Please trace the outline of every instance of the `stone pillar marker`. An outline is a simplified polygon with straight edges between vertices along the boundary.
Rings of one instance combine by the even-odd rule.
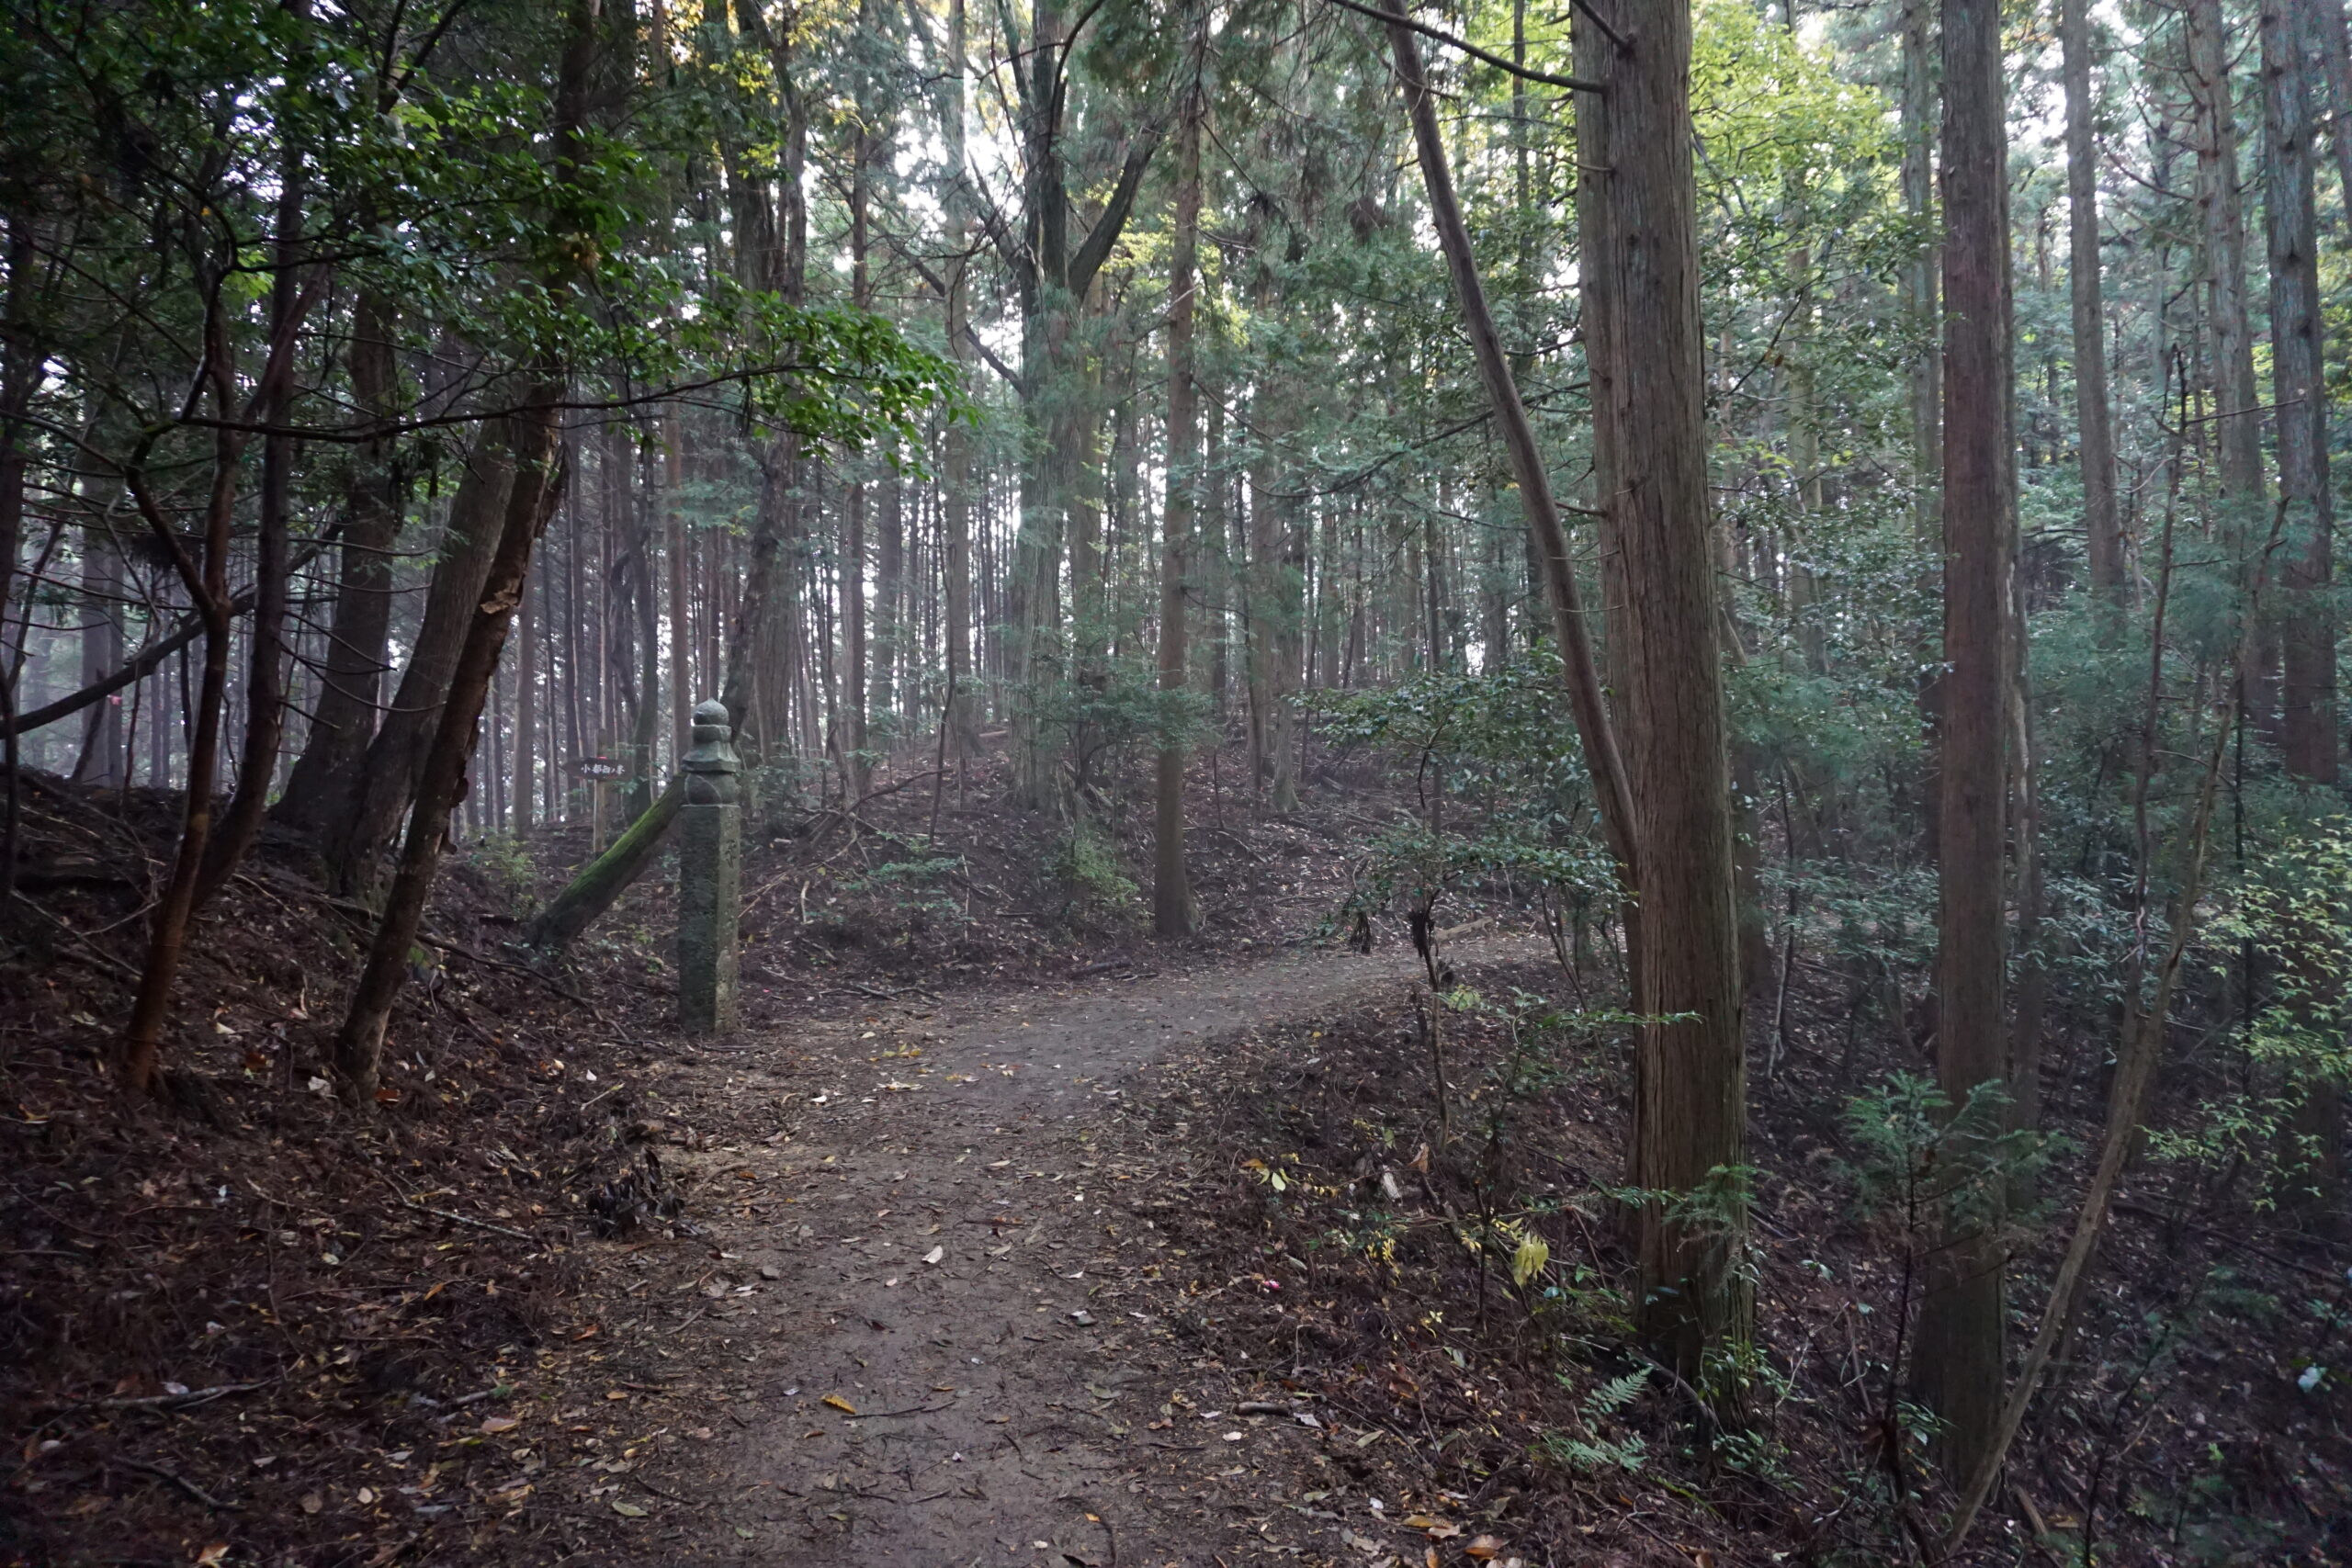
[[[724,704],[714,700],[702,703],[693,711],[692,745],[682,762],[683,794],[677,822],[679,851],[679,914],[677,956],[681,1029],[685,1034],[706,1036],[730,1033],[738,1027],[738,925],[740,911],[741,845],[740,767]]]

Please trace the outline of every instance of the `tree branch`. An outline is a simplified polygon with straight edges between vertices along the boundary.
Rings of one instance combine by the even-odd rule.
[[[1601,85],[1585,79],[1556,74],[1519,64],[1484,50],[1461,38],[1397,13],[1385,11],[1351,0],[1326,0],[1329,3],[1388,25],[1406,28],[1517,77],[1574,91],[1600,94],[1605,91]]]

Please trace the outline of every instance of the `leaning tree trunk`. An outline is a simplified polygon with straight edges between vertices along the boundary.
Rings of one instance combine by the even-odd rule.
[[[2013,491],[2005,99],[1998,0],[1944,0],[1942,192],[1944,207],[1943,628],[1939,811],[1940,875],[1938,1051],[1939,1085],[1955,1111],[2006,1076],[2004,873],[2007,825]],[[2003,1266],[1996,1227],[1980,1204],[1954,1205],[1928,1267],[1911,1375],[1914,1395],[1944,1421],[1939,1449],[1949,1472],[1968,1474],[1995,1440],[2004,1366]],[[1988,1131],[1973,1119],[1954,1138]]]
[[[291,406],[291,352],[276,356],[274,381],[261,389],[259,414],[265,427],[256,532],[254,610],[246,686],[245,729],[236,789],[209,844],[195,898],[199,908],[225,885],[258,835],[275,782],[287,711],[288,649],[285,637],[290,570],[289,506],[296,443],[285,431]],[[268,341],[274,344],[288,342],[301,295],[298,264],[304,195],[300,156],[289,149],[284,158],[274,226],[274,274],[268,312]],[[295,0],[294,14],[307,16],[310,0]]]
[[[468,604],[461,642],[416,789],[406,838],[362,972],[334,1044],[334,1060],[344,1097],[356,1108],[371,1108],[377,1098],[384,1036],[438,863],[451,813],[461,796],[490,682],[493,678],[513,615],[525,591],[533,547],[560,492],[562,478],[559,407],[566,387],[560,366],[541,362],[523,389],[518,412],[507,421],[513,474],[492,560],[477,594]],[[578,242],[587,220],[580,146],[597,50],[600,0],[569,0],[567,38],[559,71],[552,138],[555,162],[553,225],[559,234]],[[573,261],[588,248],[581,243],[558,247],[544,281],[551,293],[568,293],[575,282]]]
[[[226,331],[216,320],[208,323],[209,347],[216,359],[211,399],[218,421],[212,452],[212,471],[200,557],[191,558],[171,516],[153,499],[144,485],[143,450],[126,471],[126,483],[141,513],[175,569],[204,625],[204,653],[189,740],[180,838],[169,878],[151,919],[148,953],[117,1058],[123,1089],[141,1096],[153,1089],[163,1030],[184,950],[213,816],[213,794],[229,668],[232,629],[227,570],[243,438],[235,432]]]
[[[414,799],[442,706],[496,553],[514,480],[512,420],[503,420],[481,426],[455,495],[413,655],[367,755],[352,797],[330,826],[324,847],[332,885],[347,894],[374,886],[380,859],[394,839]]]
[[[354,1107],[368,1108],[377,1100],[383,1043],[393,1003],[403,981],[451,819],[464,792],[490,682],[494,676],[514,609],[521,602],[534,544],[560,492],[563,478],[556,403],[562,398],[563,381],[546,378],[527,388],[521,410],[506,421],[514,472],[492,558],[472,604],[416,785],[405,840],[360,976],[334,1045],[334,1058],[343,1094]],[[593,17],[595,0],[575,0],[574,11]],[[578,41],[566,55],[585,53]]]
[[[1604,698],[1562,520],[1547,466],[1509,367],[1476,264],[1413,33],[1393,21],[1388,29],[1432,213],[1490,406],[1501,429],[1531,534],[1544,571],[1544,583],[1569,703],[1594,784],[1603,830],[1628,890],[1633,886],[1635,857],[1631,795]]]

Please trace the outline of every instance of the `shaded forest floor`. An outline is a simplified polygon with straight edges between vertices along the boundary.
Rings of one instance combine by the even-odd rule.
[[[672,1033],[666,882],[649,877],[560,970],[538,972],[502,943],[586,846],[577,836],[466,851],[446,875],[392,1038],[385,1113],[359,1126],[335,1107],[321,1063],[366,926],[319,891],[300,843],[274,840],[199,926],[170,1062],[171,1103],[125,1111],[101,1075],[173,825],[170,801],[28,781],[24,897],[0,929],[0,1089],[4,1089],[0,1562],[386,1564],[460,1562],[1871,1563],[1913,1557],[1906,1531],[1936,1508],[1885,1383],[1919,1243],[1896,1213],[1856,1204],[1870,1156],[1844,1112],[1857,1089],[1925,1058],[1883,1027],[1858,1027],[1844,978],[1798,966],[1779,1062],[1757,1061],[1758,1287],[1765,1341],[1747,1430],[1704,1439],[1687,1398],[1630,1349],[1625,1258],[1604,1194],[1622,1168],[1623,1043],[1543,1022],[1578,996],[1507,897],[1448,904],[1448,919],[1502,918],[1449,953],[1481,1009],[1431,1017],[1398,922],[1366,960],[1328,935],[1364,840],[1399,808],[1370,781],[1327,779],[1292,820],[1258,819],[1212,777],[1196,779],[1193,857],[1206,924],[1198,943],[1164,948],[1131,923],[1141,825],[1113,821],[1086,841],[996,805],[1001,782],[986,770],[937,802],[917,775],[858,814],[763,807],[746,860],[745,1032],[698,1047]],[[2342,1248],[2257,1224],[2162,1166],[2136,1173],[2083,1326],[1979,1542],[1984,1561],[2142,1562],[2352,1562],[2352,1458],[2340,1382],[2299,1388],[2294,1368],[2347,1358]],[[2099,1042],[2073,1042],[2052,1067],[2051,1118],[2087,1145],[2102,1093]],[[2054,1244],[2028,1233],[2017,1294],[2029,1333]]]

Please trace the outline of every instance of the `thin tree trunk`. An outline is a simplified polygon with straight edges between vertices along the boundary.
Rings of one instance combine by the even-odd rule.
[[[543,603],[545,597],[544,572],[540,572],[536,592],[532,581],[526,579],[517,612],[516,639],[518,655],[515,685],[512,831],[519,836],[527,834],[533,826],[537,796],[537,694],[538,638],[535,621],[543,617],[544,611],[535,611],[535,603]]]
[[[343,1095],[354,1107],[368,1109],[377,1102],[384,1037],[456,808],[463,795],[490,682],[494,674],[514,611],[522,599],[534,544],[565,481],[555,406],[563,396],[563,381],[550,378],[527,386],[519,412],[506,421],[514,472],[495,553],[469,614],[458,651],[418,779],[405,840],[362,971],[335,1041],[334,1056]],[[574,38],[566,51],[566,77],[584,81],[585,71],[572,62],[589,55],[596,0],[572,0]],[[559,146],[571,141],[559,130]],[[568,83],[568,96],[581,92]]]
[[[171,518],[146,491],[142,468],[147,453],[140,451],[124,477],[142,517],[172,561],[206,627],[201,680],[194,705],[184,704],[192,723],[180,838],[169,878],[151,920],[148,953],[118,1054],[122,1087],[128,1094],[143,1095],[154,1088],[162,1033],[183,953],[212,818],[213,791],[230,661],[232,626],[227,574],[242,437],[232,429],[233,380],[226,329],[216,315],[207,322],[209,377],[218,426],[213,443],[213,467],[200,558],[191,559]]]
[[[665,488],[665,554],[669,606],[669,660],[672,746],[671,771],[675,772],[690,747],[691,714],[695,703],[690,655],[692,641],[689,621],[687,554],[684,499],[684,424],[673,406],[664,418]]]
[[[1544,562],[1548,600],[1570,704],[1595,784],[1603,829],[1628,888],[1634,885],[1634,846],[1631,794],[1602,693],[1563,525],[1543,455],[1510,371],[1478,274],[1437,122],[1435,107],[1410,30],[1392,21],[1388,29],[1432,213],[1491,407],[1500,425],[1528,520]]]
[[[1203,82],[1206,9],[1196,7],[1179,119],[1168,326],[1168,478],[1163,525],[1158,665],[1160,689],[1174,694],[1187,688],[1186,581],[1195,525],[1196,495],[1202,482],[1193,339],[1198,291],[1196,252],[1201,203],[1201,147],[1205,102]],[[1187,749],[1179,737],[1163,736],[1158,754],[1155,818],[1154,927],[1162,939],[1189,936],[1197,918],[1185,860],[1183,783]]]
[[[2096,145],[2091,85],[2088,0],[2062,0],[2061,28],[2070,224],[2070,277],[2075,395],[2088,565],[2093,591],[2110,605],[2121,603],[2125,589],[2124,558],[2118,510],[2115,444],[2111,426],[2104,329]]]
[[[245,728],[236,789],[214,834],[210,837],[194,902],[200,909],[225,884],[257,838],[276,779],[288,702],[286,624],[290,570],[289,527],[290,491],[298,446],[290,436],[274,428],[265,434],[256,529],[254,610],[250,627]],[[291,403],[291,336],[301,296],[298,263],[304,209],[304,178],[300,153],[288,146],[283,152],[272,246],[274,269],[267,321],[277,375],[259,398],[260,422],[272,428],[288,424]],[[288,9],[296,17],[308,19],[311,0],[293,0]]]
[[[839,737],[844,804],[853,809],[867,792],[866,739],[868,660],[865,591],[866,485],[861,479],[847,485],[844,498],[839,570],[842,661]],[[856,130],[850,200],[850,242],[853,306],[861,311],[870,308],[871,295],[867,254],[867,224],[869,140],[862,125]]]
[[[2157,969],[2154,993],[2142,1007],[2143,968],[2136,957],[2126,981],[2121,1047],[2110,1090],[2100,1151],[2032,1343],[1999,1408],[1988,1442],[1973,1462],[1944,1540],[1941,1560],[1956,1557],[1987,1499],[2050,1362],[2080,1304],[2088,1269],[2122,1173],[2136,1145],[2153,1099],[2179,972],[2196,933],[2211,823],[2224,758],[2235,728],[2226,711],[2214,725],[2184,843],[2183,874],[2165,924],[2171,937]],[[2163,575],[2150,646],[2150,665],[2134,808],[2138,827],[2140,893],[2153,874],[2147,808],[2157,740],[2157,717],[2164,696],[2164,621],[2171,572],[2170,526],[2167,522]],[[2256,623],[2267,558],[2278,537],[2277,527],[2254,565],[2255,576],[2245,605],[2232,702],[2241,712],[2256,655]]]

